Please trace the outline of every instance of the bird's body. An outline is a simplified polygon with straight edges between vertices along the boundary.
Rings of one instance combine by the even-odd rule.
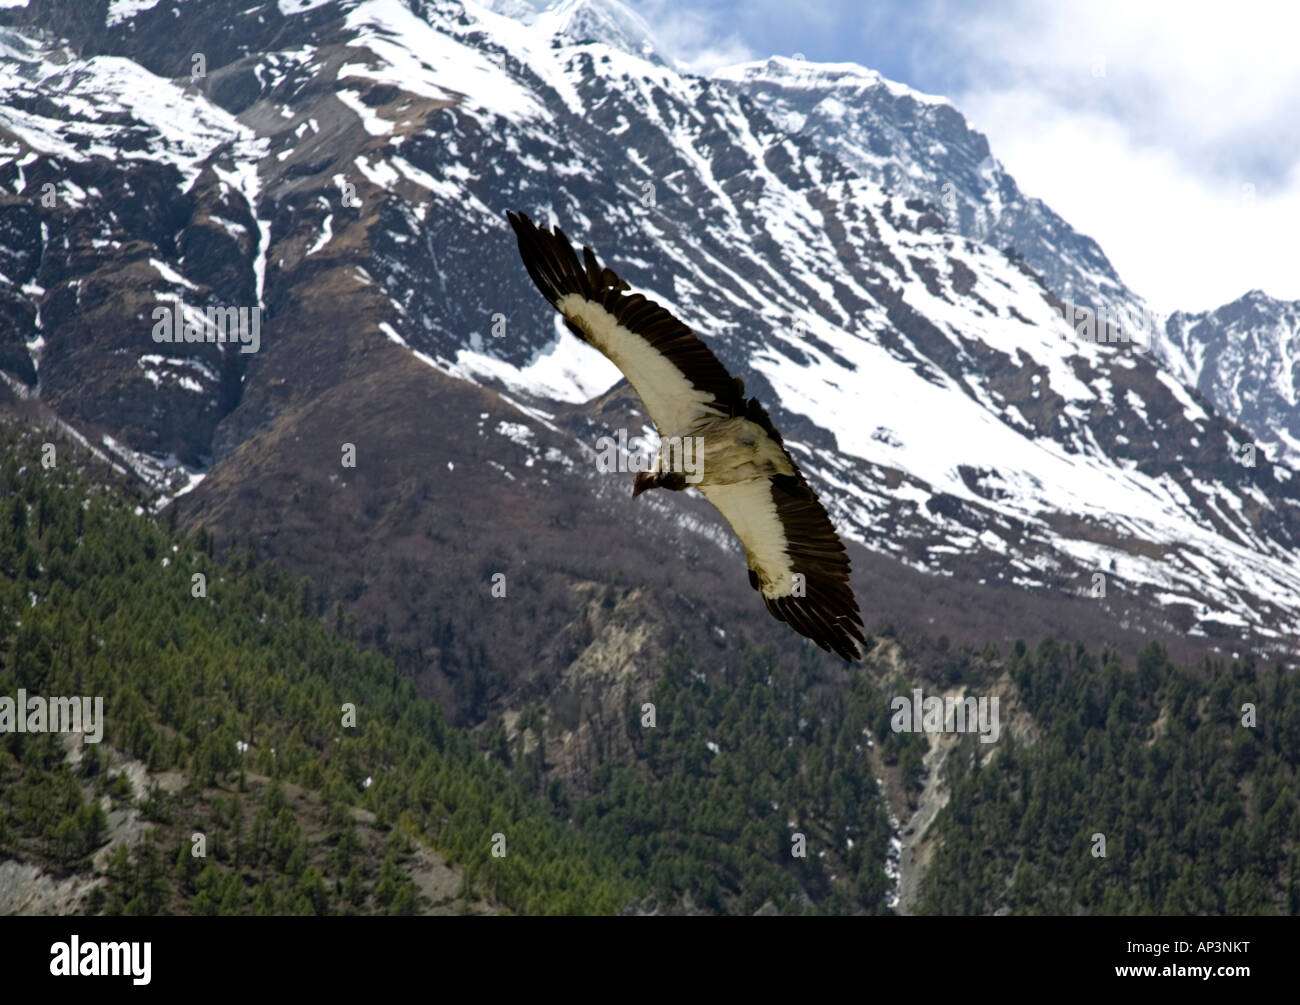
[[[847,659],[858,659],[865,641],[861,619],[849,582],[849,561],[833,526],[758,400],[744,397],[744,387],[688,328],[657,304],[634,292],[611,269],[599,267],[591,248],[585,248],[582,264],[560,228],[550,232],[537,226],[525,215],[508,214],[528,273],[574,334],[603,353],[622,371],[647,408],[664,444],[651,471],[636,474],[633,496],[652,488],[681,490],[693,484],[726,518],[747,553],[750,584],[759,591],[771,613],[822,647]],[[689,473],[672,459],[694,456]],[[688,439],[694,446],[693,455],[682,448]]]
[[[781,447],[757,424],[745,417],[702,415],[700,419],[684,429],[661,435],[662,445],[653,465],[655,471],[679,471],[676,460],[678,441],[689,439],[698,444],[693,455],[701,466],[700,478],[689,483],[702,491],[708,486],[730,484],[778,474],[794,474],[793,463]]]

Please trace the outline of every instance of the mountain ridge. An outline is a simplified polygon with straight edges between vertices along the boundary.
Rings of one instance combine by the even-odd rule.
[[[770,409],[848,537],[927,574],[1099,601],[1118,624],[1131,605],[1152,630],[1199,633],[1210,647],[1257,634],[1284,648],[1300,614],[1291,608],[1297,502],[1288,471],[1264,457],[1254,469],[1236,463],[1241,434],[1132,350],[1089,342],[1058,322],[1059,299],[1023,260],[949,231],[940,206],[879,187],[805,135],[791,134],[731,83],[691,77],[601,43],[559,40],[472,4],[371,1],[249,13],[243,54],[220,32],[205,77],[172,79],[184,107],[217,109],[188,117],[195,135],[168,141],[163,123],[143,123],[141,139],[181,152],[181,164],[107,163],[90,148],[33,156],[31,118],[18,121],[16,154],[0,170],[17,192],[6,215],[20,256],[6,300],[27,334],[8,350],[20,377],[43,373],[37,393],[72,419],[101,426],[121,458],[200,511],[228,511],[199,477],[224,466],[313,396],[372,371],[377,336],[455,379],[486,388],[519,413],[512,424],[556,433],[555,402],[594,404],[619,375],[542,318],[511,255],[500,212],[541,200],[570,231],[694,326]],[[197,11],[165,1],[97,34],[76,98],[124,109],[143,106],[115,96],[98,60],[140,58],[152,72],[188,72]],[[190,303],[265,305],[264,351],[247,358],[212,347],[141,353],[147,307],[179,292]],[[159,200],[157,210],[122,221],[62,192],[67,177],[104,208],[103,184],[123,169]],[[589,464],[593,427],[584,419],[534,462],[567,481]],[[98,358],[118,369],[97,394],[80,379],[78,360]],[[72,25],[81,19],[57,5],[30,7],[25,17]],[[62,200],[44,220],[33,196],[52,178]],[[115,330],[123,294],[134,303],[140,329]],[[342,319],[355,335],[332,343],[309,337]],[[14,81],[11,92],[34,109],[39,86]],[[148,221],[150,215],[182,224],[179,242]],[[46,114],[46,131],[74,135]],[[328,291],[333,319],[315,304]],[[605,176],[589,165],[623,164]],[[634,404],[624,421],[644,425]]]

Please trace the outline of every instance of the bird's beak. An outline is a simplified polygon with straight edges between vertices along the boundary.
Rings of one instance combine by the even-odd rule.
[[[638,472],[634,480],[633,499],[637,498],[641,493],[650,488],[654,487],[653,475],[646,472]]]

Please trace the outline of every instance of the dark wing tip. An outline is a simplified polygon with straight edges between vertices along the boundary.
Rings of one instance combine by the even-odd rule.
[[[850,564],[847,553],[827,513],[795,465],[795,474],[772,476],[772,497],[787,538],[787,553],[794,573],[803,574],[802,596],[791,595],[764,599],[770,612],[821,647],[851,662],[861,659],[867,645],[861,616],[850,582]]]
[[[696,387],[712,396],[709,407],[724,415],[746,415],[746,403],[725,367],[692,331],[663,307],[638,293],[626,293],[631,286],[612,269],[602,266],[591,248],[583,246],[581,259],[560,225],[549,230],[534,223],[524,212],[506,212],[517,238],[520,255],[531,279],[554,308],[565,295],[577,294],[602,306],[631,331],[644,339],[668,360]],[[758,407],[760,425],[779,439],[764,411]],[[586,337],[571,324],[570,329],[580,338]]]
[[[821,648],[853,663],[863,658],[867,644],[860,616],[851,592],[846,586],[843,595],[832,597],[800,597],[788,596],[773,598],[764,597],[765,604],[772,615],[812,641]]]
[[[558,225],[549,230],[536,224],[526,213],[507,211],[506,216],[516,236],[520,256],[531,279],[543,295],[554,306],[568,292],[591,296],[591,285],[568,238]]]

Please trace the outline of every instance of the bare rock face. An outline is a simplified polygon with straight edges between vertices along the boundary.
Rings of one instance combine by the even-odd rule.
[[[0,916],[69,915],[77,913],[85,897],[99,880],[77,876],[57,879],[46,874],[32,864],[9,860],[0,863]]]

